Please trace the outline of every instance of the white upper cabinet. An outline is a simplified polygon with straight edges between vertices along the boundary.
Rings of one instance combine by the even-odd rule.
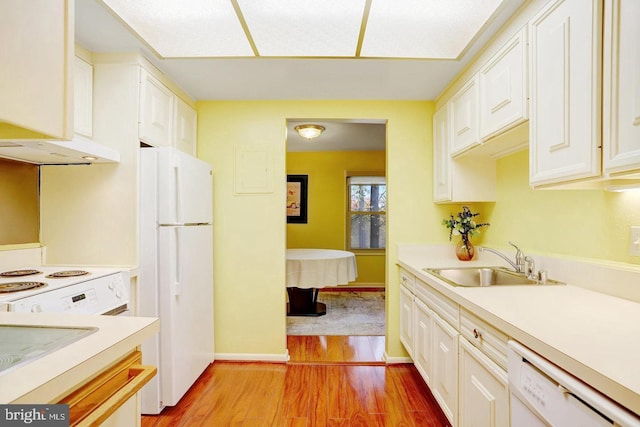
[[[435,202],[450,201],[452,196],[451,191],[450,163],[449,152],[449,140],[448,127],[447,108],[442,108],[433,115],[433,130],[434,134],[433,143],[434,199]]]
[[[448,116],[450,109],[443,107],[433,115],[433,129],[434,133],[433,146],[433,169],[434,201],[439,203],[458,202],[482,202],[495,201],[496,195],[496,160],[492,158],[478,158],[474,156],[461,156],[453,159],[449,153],[451,133],[449,129],[450,123]]]
[[[480,144],[479,123],[479,113],[478,102],[479,98],[478,79],[477,73],[473,78],[466,83],[448,102],[448,107],[450,143],[451,156],[456,156]]]
[[[600,71],[601,58],[600,51],[602,34],[600,0],[553,0],[528,22],[531,48],[530,69],[530,91],[531,105],[529,129],[530,133],[530,183],[534,185],[549,184],[591,177],[600,175],[601,116],[600,99],[601,78]]]
[[[171,146],[173,139],[173,123],[175,103],[175,95],[163,84],[143,69],[141,71],[140,113],[139,136],[141,141],[153,146]]]
[[[640,170],[640,4],[639,0],[606,0],[605,5],[604,76],[603,122],[604,172],[614,174]]]
[[[76,56],[74,64],[74,129],[75,133],[91,138],[93,133],[93,66]]]
[[[196,136],[197,116],[196,111],[180,98],[168,87],[148,72],[142,67],[141,72],[139,137],[141,141],[152,146],[172,146],[191,155],[196,156]]]
[[[197,117],[196,111],[179,98],[177,98],[174,128],[174,143],[175,147],[182,151],[195,156],[196,154],[196,139]]]
[[[70,0],[1,0],[0,5],[0,64],[0,92],[2,101],[0,103],[0,122],[5,122],[23,129],[37,132],[56,139],[70,139],[73,135],[73,80],[74,34],[74,2]]]
[[[480,132],[480,137],[484,140],[496,135],[517,125],[528,119],[527,84],[527,66],[526,26],[503,46],[487,63],[479,72]]]

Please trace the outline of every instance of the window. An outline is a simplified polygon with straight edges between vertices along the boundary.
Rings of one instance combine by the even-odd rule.
[[[347,243],[348,249],[359,250],[377,250],[386,248],[386,181],[384,176],[348,174],[347,181],[348,208],[347,217]]]

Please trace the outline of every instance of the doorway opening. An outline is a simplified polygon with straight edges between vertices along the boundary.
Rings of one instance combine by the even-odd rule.
[[[287,175],[296,177],[292,182],[303,179],[307,188],[303,200],[288,200],[287,245],[290,250],[311,249],[345,251],[353,253],[357,272],[355,277],[336,279],[340,283],[304,284],[292,282],[291,276],[301,277],[288,267],[286,286],[317,287],[317,303],[326,305],[326,315],[287,316],[287,345],[292,362],[314,358],[327,358],[314,361],[369,363],[383,362],[385,332],[386,200],[386,120],[359,119],[289,118],[287,122],[287,150],[286,163]],[[307,124],[321,128],[321,134],[311,140],[301,136],[295,128]],[[304,209],[304,221],[288,219],[299,207]]]

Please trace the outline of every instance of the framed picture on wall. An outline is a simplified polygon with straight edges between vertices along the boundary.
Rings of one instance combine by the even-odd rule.
[[[286,202],[287,218],[287,223],[307,223],[308,175],[287,175],[287,198]]]

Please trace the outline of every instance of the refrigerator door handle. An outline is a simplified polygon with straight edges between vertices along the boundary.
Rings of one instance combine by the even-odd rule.
[[[175,185],[174,198],[175,196],[174,203],[175,215],[176,223],[182,223],[182,214],[181,210],[182,202],[182,197],[181,178],[180,180],[181,172],[180,161],[179,157],[175,156],[173,158],[174,187]]]
[[[181,281],[182,271],[182,267],[181,256],[182,250],[181,227],[174,227],[175,248],[174,257],[175,255],[174,264],[174,271],[175,277],[172,278],[173,285],[172,287],[174,296],[178,296],[182,294],[182,285]]]

